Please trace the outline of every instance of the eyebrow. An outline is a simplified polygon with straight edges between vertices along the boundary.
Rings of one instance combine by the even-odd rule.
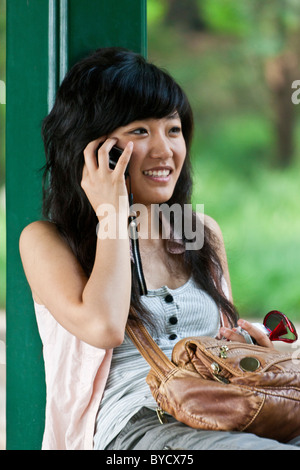
[[[171,113],[164,118],[163,119],[171,120],[173,119],[177,119],[181,120],[179,113],[176,111],[175,111]],[[147,118],[143,119],[139,119],[128,124],[124,126],[120,126],[123,127],[129,127],[133,125],[133,124],[137,124],[144,121],[144,120],[157,119],[155,118]]]

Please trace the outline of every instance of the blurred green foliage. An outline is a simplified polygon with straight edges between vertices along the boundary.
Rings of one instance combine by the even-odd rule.
[[[270,309],[281,309],[294,319],[300,320],[300,218],[299,214],[300,192],[299,183],[300,175],[299,108],[291,103],[291,74],[283,85],[286,96],[287,114],[291,113],[293,152],[288,161],[278,159],[278,116],[284,119],[277,104],[279,94],[273,82],[281,66],[280,57],[299,57],[298,51],[300,18],[299,4],[293,0],[260,2],[256,0],[238,2],[234,0],[195,0],[202,22],[198,31],[172,19],[173,23],[168,20],[168,9],[172,1],[148,0],[148,55],[150,60],[169,71],[185,89],[192,105],[195,117],[195,134],[192,154],[194,178],[193,203],[205,203],[205,212],[216,219],[222,230],[226,246],[234,299],[241,316],[251,318],[262,318]],[[300,69],[296,59],[293,71],[295,79],[300,79]],[[157,4],[163,4],[159,11]]]
[[[5,309],[6,276],[6,243],[5,212],[4,206],[2,201],[0,199],[0,238],[1,236],[0,245],[0,309]],[[0,196],[1,199],[1,193]]]

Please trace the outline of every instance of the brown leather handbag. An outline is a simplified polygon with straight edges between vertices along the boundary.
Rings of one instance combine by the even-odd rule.
[[[173,349],[171,362],[161,350],[152,338],[143,324],[138,322],[127,325],[127,332],[135,345],[151,367],[146,380],[158,405],[158,415],[162,423],[167,412],[179,421],[193,428],[218,431],[244,431],[285,442],[300,435],[300,361],[290,353],[282,353],[273,349],[250,344],[220,340],[209,337],[190,337],[180,340]]]

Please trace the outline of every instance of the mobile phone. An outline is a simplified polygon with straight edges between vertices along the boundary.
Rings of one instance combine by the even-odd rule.
[[[123,150],[116,146],[113,146],[109,153],[109,167],[110,169],[114,169],[116,165],[118,160],[123,152]],[[97,156],[98,152],[98,151],[104,142],[103,142],[97,147],[96,154]],[[125,177],[128,176],[128,165],[125,171]]]

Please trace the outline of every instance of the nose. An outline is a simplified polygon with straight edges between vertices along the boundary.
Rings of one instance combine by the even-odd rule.
[[[150,157],[152,158],[165,160],[173,157],[173,152],[170,143],[166,137],[164,136],[159,135],[152,139],[150,152],[149,153]]]

